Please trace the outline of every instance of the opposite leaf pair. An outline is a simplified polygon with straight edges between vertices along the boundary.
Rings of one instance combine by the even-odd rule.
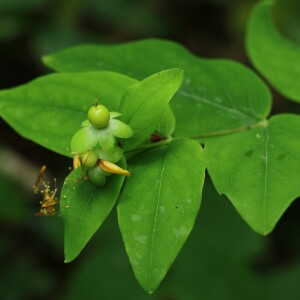
[[[118,198],[119,202],[118,209],[119,223],[127,251],[137,279],[146,290],[151,292],[157,287],[181,248],[191,229],[200,205],[205,165],[218,191],[227,195],[240,214],[255,231],[265,234],[271,231],[286,208],[300,193],[298,185],[300,153],[299,138],[300,117],[293,115],[276,116],[267,120],[271,107],[271,95],[269,89],[255,73],[235,62],[220,60],[206,60],[195,57],[182,47],[172,42],[157,40],[147,40],[115,46],[102,46],[90,45],[71,48],[45,58],[45,62],[57,71],[81,73],[58,73],[38,79],[27,85],[0,93],[0,115],[22,135],[64,155],[70,156],[69,143],[73,135],[84,120],[91,101],[98,97],[111,111],[120,111],[124,122],[132,128],[134,135],[129,139],[122,141],[122,150],[128,159],[128,167],[133,175],[123,186],[123,176],[109,176],[104,187],[98,188],[87,181],[73,180],[80,177],[80,170],[75,170],[67,179],[63,190],[61,212],[65,221],[65,247],[66,261],[71,261],[77,256],[107,216]],[[250,23],[248,35],[248,50],[255,64],[262,70],[268,68],[260,61],[269,62],[254,51],[266,40],[255,41],[254,36],[270,37],[270,43],[277,40],[276,35],[260,34],[262,25],[266,19],[265,11],[269,4],[258,4]],[[281,91],[297,101],[299,88],[294,82],[292,89],[283,81]],[[185,70],[185,80],[170,104],[176,116],[176,131],[174,117],[168,104],[182,82],[182,72],[177,69],[159,72],[175,66]],[[108,150],[112,148],[113,143],[99,136],[91,139]],[[158,143],[149,143],[149,137],[155,131],[165,137]],[[128,74],[140,80],[154,73],[158,73],[145,79],[141,82],[124,75],[101,70],[103,66],[107,69]],[[205,160],[200,144],[185,137],[190,137],[205,143]],[[266,73],[266,77],[283,73],[279,70]],[[123,157],[119,163],[120,167],[127,168]],[[98,158],[108,153],[101,148]],[[283,76],[279,78],[297,79],[297,76]],[[299,52],[292,50],[296,57]],[[275,51],[279,47],[270,47]]]
[[[150,136],[162,122],[168,103],[180,85],[182,78],[182,72],[175,69],[158,73],[129,88],[123,95],[120,110],[135,134],[127,141],[120,141],[124,145],[125,153],[137,153],[128,160],[128,166],[132,175],[123,185],[123,176],[109,176],[104,186],[97,188],[88,181],[76,180],[81,172],[77,169],[66,179],[61,198],[61,214],[65,222],[65,251],[66,261],[71,261],[78,255],[112,209],[117,199],[119,200],[118,210],[119,224],[127,252],[136,275],[140,283],[147,291],[151,292],[155,290],[176,257],[192,228],[200,206],[205,166],[202,147],[197,142],[186,139],[175,139],[169,138],[159,143],[150,143]],[[121,167],[125,167],[125,160],[121,159],[120,163]],[[171,128],[171,124],[159,128]],[[124,190],[119,194],[122,184]],[[78,138],[76,133],[73,140]],[[167,122],[173,119],[166,118]]]

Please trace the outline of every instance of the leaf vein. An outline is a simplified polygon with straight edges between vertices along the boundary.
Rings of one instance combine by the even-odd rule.
[[[149,276],[149,281],[152,281],[152,275],[153,259],[153,255],[155,236],[156,228],[158,212],[159,208],[161,191],[162,187],[162,182],[163,176],[165,169],[166,153],[164,156],[161,173],[160,176],[160,182],[158,190],[157,205],[156,203],[155,215],[153,223],[152,235],[151,240],[150,254],[149,267],[149,271],[148,278]]]
[[[262,208],[263,226],[264,230],[266,227],[266,212],[267,202],[268,192],[267,187],[268,169],[268,148],[269,138],[268,129],[266,129],[265,132],[265,151],[264,155],[265,163],[265,167],[264,186],[264,194]]]
[[[247,114],[234,108],[227,107],[218,103],[212,101],[202,97],[184,91],[180,91],[179,89],[178,94],[179,94],[186,97],[190,97],[190,98],[204,103],[209,105],[220,109],[221,110],[228,112],[232,114],[238,115],[242,117],[252,118],[253,119],[258,120],[258,118],[249,114]]]

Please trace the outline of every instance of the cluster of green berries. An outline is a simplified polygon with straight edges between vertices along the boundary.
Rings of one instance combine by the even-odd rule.
[[[104,106],[97,103],[90,107],[88,114],[88,119],[82,123],[82,128],[77,131],[72,138],[71,143],[71,151],[74,156],[79,159],[78,167],[80,165],[87,173],[89,179],[95,186],[103,186],[106,181],[106,177],[112,175],[112,173],[123,174],[113,169],[119,168],[115,165],[123,156],[123,149],[117,145],[118,139],[130,138],[133,134],[132,129],[125,123],[116,119],[116,118],[122,115],[116,112],[111,112]]]

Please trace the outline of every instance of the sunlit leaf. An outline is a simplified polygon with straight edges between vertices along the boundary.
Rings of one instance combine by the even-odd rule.
[[[151,133],[156,129],[160,121],[169,102],[180,86],[183,79],[183,72],[179,69],[171,69],[157,73],[130,87],[123,96],[120,107],[120,110],[126,123],[131,127],[134,133],[133,137],[123,142],[126,149],[132,149],[141,144],[146,140],[150,138]]]
[[[192,229],[200,206],[205,166],[202,148],[197,142],[190,140],[177,140],[166,146],[147,151],[131,159],[128,167],[132,175],[127,180],[118,205],[119,224],[127,252],[137,279],[145,290],[151,293],[155,290],[166,274]]]
[[[160,122],[159,122],[155,131],[156,132],[162,136],[165,137],[170,137],[174,131],[176,126],[176,121],[175,116],[169,104],[165,109]]]
[[[184,70],[185,78],[181,88],[172,100],[171,105],[176,117],[176,126],[175,135],[180,136],[205,135],[225,132],[238,128],[252,125],[265,118],[269,114],[271,101],[270,93],[266,86],[257,75],[239,63],[227,60],[210,60],[197,58],[181,46],[173,42],[154,39],[149,39],[141,41],[109,46],[93,45],[86,45],[70,48],[44,57],[44,62],[49,66],[58,71],[71,71],[110,70],[123,73],[138,79],[142,79],[163,69],[180,68]]]
[[[279,115],[270,119],[267,126],[221,137],[209,140],[206,145],[205,150],[208,171],[213,181],[218,192],[227,196],[240,214],[251,227],[260,234],[268,234],[274,227],[286,209],[300,194],[300,187],[299,183],[300,173],[300,117],[295,115]]]
[[[55,74],[42,77],[22,86],[11,89],[0,91],[0,116],[8,123],[21,135],[49,149],[57,152],[61,154],[71,156],[70,145],[71,139],[75,132],[81,128],[81,122],[87,119],[87,112],[90,106],[97,100],[113,111],[118,111],[121,98],[126,89],[138,81],[123,75],[111,72],[89,72],[91,73]]]
[[[105,185],[100,188],[92,184],[87,180],[82,180],[82,172],[81,168],[76,168],[66,179],[61,193],[60,212],[65,224],[65,262],[70,262],[76,258],[109,214],[115,203],[120,191],[124,178],[122,175],[116,175],[108,176]],[[120,164],[124,169],[126,167],[124,159]]]

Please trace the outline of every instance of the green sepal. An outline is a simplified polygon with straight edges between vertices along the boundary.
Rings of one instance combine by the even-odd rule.
[[[100,131],[99,129],[98,140],[99,144],[101,148],[105,151],[110,152],[113,150],[115,142],[115,140],[110,129],[108,128],[109,129],[102,130]]]
[[[89,127],[84,127],[77,131],[72,138],[71,143],[71,153],[74,153],[79,154],[90,150],[97,145],[99,139],[96,130],[91,126],[87,126]]]
[[[99,148],[94,150],[94,151],[100,159],[101,159],[114,163],[118,162],[123,156],[123,149],[115,145],[115,146],[112,151],[108,152],[103,150],[104,149]]]
[[[110,112],[110,119],[113,119],[118,117],[122,115],[121,113],[117,112]]]
[[[91,126],[90,122],[88,121],[90,120],[86,120],[82,122],[81,126],[84,127]]]
[[[114,120],[114,119],[110,121],[110,128],[114,136],[121,138],[128,138],[134,135],[133,131],[130,126],[119,120]]]

